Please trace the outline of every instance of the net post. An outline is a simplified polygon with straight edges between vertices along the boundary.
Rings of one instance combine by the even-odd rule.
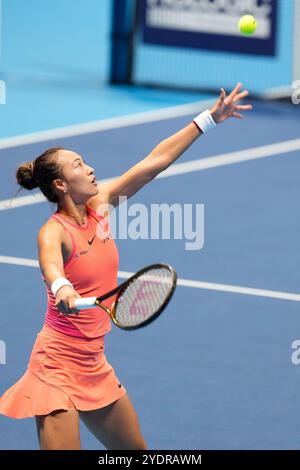
[[[132,80],[133,45],[135,19],[138,0],[113,0],[112,5],[112,19],[111,42],[110,67],[110,83],[115,84],[131,84]]]

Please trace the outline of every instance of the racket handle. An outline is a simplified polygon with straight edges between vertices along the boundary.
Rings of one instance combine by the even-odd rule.
[[[96,303],[95,305],[96,297],[86,297],[84,298],[79,298],[75,299],[75,302],[74,302],[76,309],[81,310],[81,309],[85,309],[97,307]]]

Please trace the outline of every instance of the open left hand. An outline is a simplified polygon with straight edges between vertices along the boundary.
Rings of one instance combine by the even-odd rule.
[[[214,106],[210,110],[211,115],[216,123],[220,123],[231,117],[242,119],[243,115],[238,111],[247,111],[252,109],[252,105],[248,104],[243,105],[239,104],[240,100],[244,98],[249,95],[248,89],[240,92],[242,87],[242,83],[238,83],[232,91],[227,97],[225,91],[222,87],[221,92],[219,98]]]

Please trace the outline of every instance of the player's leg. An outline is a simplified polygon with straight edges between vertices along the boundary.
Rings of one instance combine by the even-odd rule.
[[[98,440],[109,450],[142,450],[147,449],[146,443],[141,433],[137,415],[131,402],[127,394],[106,407],[95,410],[84,412],[80,411],[79,416],[87,427]]]
[[[77,410],[74,408],[69,410],[59,410],[44,416],[36,416],[36,423],[39,442],[41,450],[81,450],[80,440],[79,419]]]

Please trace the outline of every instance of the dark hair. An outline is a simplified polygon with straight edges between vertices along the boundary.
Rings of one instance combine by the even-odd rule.
[[[17,183],[22,187],[29,190],[39,187],[41,191],[48,200],[53,203],[58,203],[58,197],[55,192],[52,184],[55,179],[62,178],[62,172],[60,167],[57,162],[56,155],[59,150],[64,150],[63,147],[55,147],[47,150],[34,160],[30,162],[24,162],[17,168],[16,173]]]

